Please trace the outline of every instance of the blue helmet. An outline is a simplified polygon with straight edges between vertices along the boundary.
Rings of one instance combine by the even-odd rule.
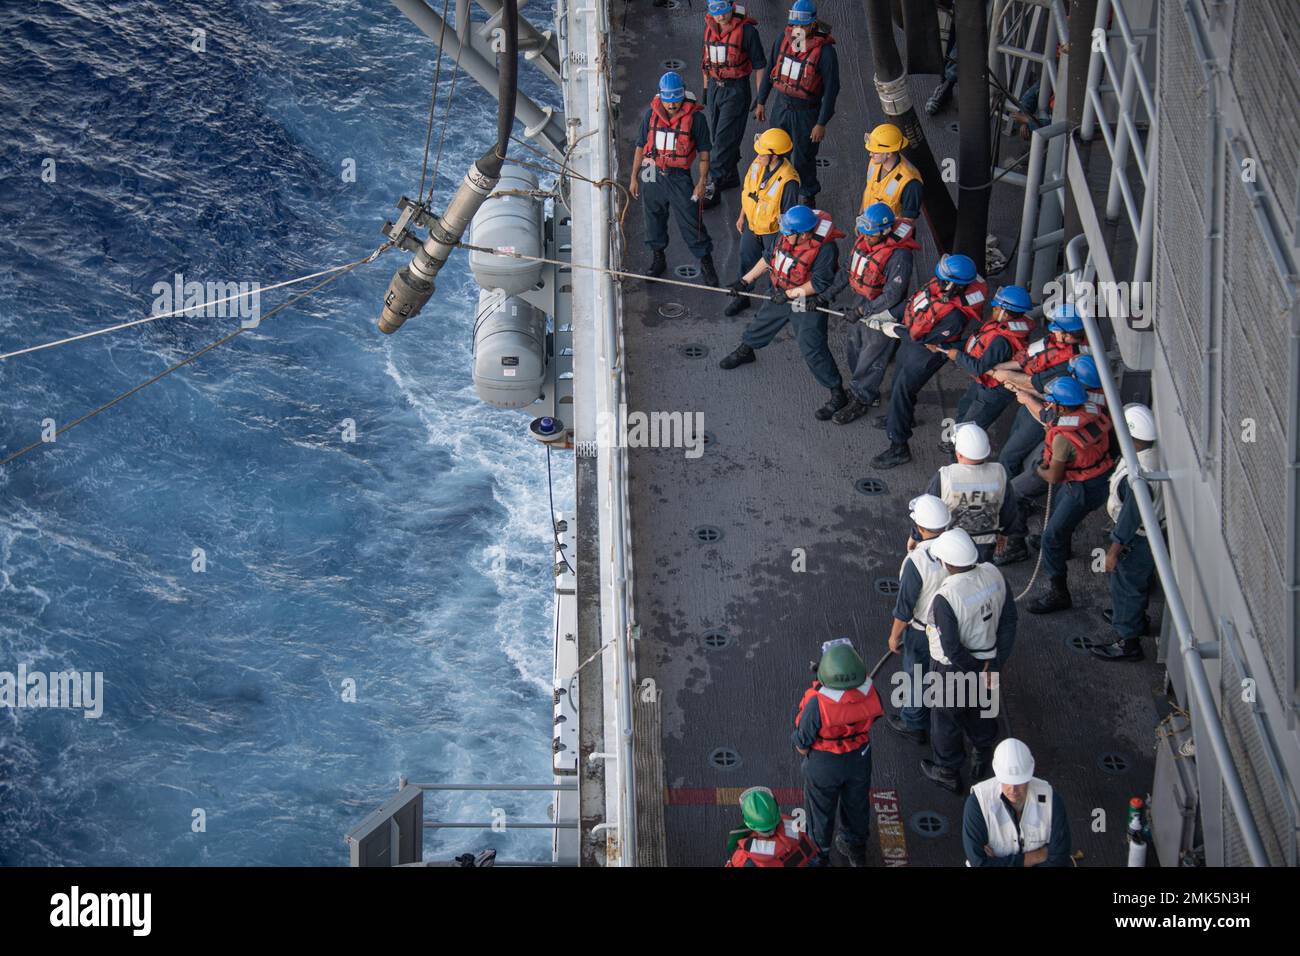
[[[795,0],[788,14],[788,23],[794,25],[812,25],[816,20],[816,7],[812,0]]]
[[[782,235],[789,235],[797,233],[809,232],[815,228],[818,221],[818,217],[814,210],[807,206],[802,204],[793,206],[780,216],[779,224]]]
[[[1090,355],[1078,355],[1071,359],[1068,364],[1070,374],[1088,389],[1096,389],[1101,388],[1101,379],[1094,358]]]
[[[999,289],[992,301],[993,307],[1000,307],[1008,311],[1019,313],[1026,313],[1033,307],[1029,292],[1025,288],[1015,285],[1005,285]]]
[[[1075,306],[1069,302],[1058,304],[1048,315],[1049,322],[1048,326],[1049,331],[1069,333],[1077,333],[1083,331],[1083,321]]]
[[[1087,394],[1084,386],[1075,378],[1068,375],[1063,375],[1057,377],[1047,384],[1044,395],[1047,400],[1061,406],[1078,406],[1087,403]]]
[[[858,233],[869,236],[876,236],[886,234],[892,230],[896,221],[895,214],[887,204],[880,202],[876,202],[866,207],[856,222],[856,228]]]
[[[676,71],[667,71],[661,77],[659,83],[659,100],[664,103],[675,103],[683,101],[685,97],[685,87],[681,77]]]
[[[964,285],[974,280],[977,275],[977,270],[974,262],[970,257],[959,254],[945,254],[940,259],[935,270],[935,276],[942,281]]]
[[[732,0],[708,0],[707,7],[707,15],[718,16],[724,15],[733,11],[734,7]]]

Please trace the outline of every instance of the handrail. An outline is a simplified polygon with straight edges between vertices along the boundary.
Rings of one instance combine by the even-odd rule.
[[[1097,368],[1108,407],[1116,410],[1113,426],[1128,472],[1129,488],[1136,501],[1165,597],[1166,606],[1173,623],[1187,675],[1187,687],[1192,700],[1192,712],[1199,715],[1219,768],[1223,784],[1251,859],[1256,866],[1269,866],[1270,862],[1259,833],[1226,738],[1221,717],[1207,677],[1199,646],[1178,583],[1148,485],[1149,480],[1141,468],[1134,443],[1121,410],[1124,403],[1107,362],[1097,362]],[[1081,314],[1089,344],[1095,355],[1105,355],[1105,342],[1095,318],[1088,310],[1081,310]]]

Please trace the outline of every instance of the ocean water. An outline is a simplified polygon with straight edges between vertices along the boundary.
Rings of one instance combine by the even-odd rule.
[[[11,865],[338,865],[347,861],[343,833],[395,791],[399,773],[417,781],[545,782],[550,772],[551,551],[544,449],[526,437],[526,416],[481,405],[469,380],[475,287],[459,254],[424,313],[391,338],[374,328],[389,277],[406,255],[394,251],[0,471],[0,671],[102,671],[105,713],[96,721],[70,710],[0,709],[0,863]],[[275,282],[353,260],[375,248],[397,197],[418,190],[435,47],[386,0],[50,0],[0,5],[0,352],[149,315],[156,281]],[[237,318],[174,318],[0,363],[0,457],[38,439],[45,418],[63,425],[236,327]],[[436,196],[445,201],[496,124],[493,98],[462,75],[452,109]],[[497,846],[503,857],[546,858],[550,834],[449,832],[426,837],[426,856]],[[546,819],[547,796],[437,799],[428,817],[489,820],[494,805],[519,818]],[[572,499],[569,459],[556,456],[556,507]],[[543,77],[523,67],[524,89],[558,105]],[[263,313],[297,290],[264,294]],[[542,24],[552,11],[540,1],[527,14]],[[192,570],[194,548],[205,550],[206,572]],[[355,421],[356,442],[343,441],[344,420]],[[206,817],[206,832],[192,832],[196,809]]]

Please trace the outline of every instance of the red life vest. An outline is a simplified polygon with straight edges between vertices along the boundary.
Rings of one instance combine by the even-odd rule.
[[[852,289],[858,294],[870,299],[875,299],[882,293],[885,284],[888,262],[896,249],[916,250],[921,246],[912,238],[913,226],[910,220],[898,219],[892,232],[880,243],[871,244],[868,237],[858,234],[854,246],[849,267],[849,282]]]
[[[812,749],[841,754],[858,751],[869,742],[869,733],[872,723],[883,714],[883,708],[876,690],[870,685],[866,694],[856,688],[841,692],[838,701],[821,692],[822,684],[814,679],[811,687],[804,693],[795,716],[796,728],[808,700],[815,697],[819,707],[821,724],[816,741],[812,745]]]
[[[942,289],[938,278],[933,278],[909,300],[904,313],[903,321],[914,341],[920,341],[926,336],[953,310],[959,310],[965,317],[962,328],[947,336],[942,344],[950,344],[960,340],[964,329],[965,320],[978,319],[982,313],[983,305],[987,297],[987,287],[982,278],[978,277],[946,301],[941,298]]]
[[[815,210],[819,220],[818,224],[810,234],[782,235],[774,247],[769,273],[773,287],[780,290],[794,289],[811,279],[814,261],[825,244],[843,237],[844,233],[833,226],[830,215],[822,210]]]
[[[670,117],[656,94],[652,101],[647,141],[644,145],[644,155],[653,159],[659,169],[689,169],[696,155],[696,145],[692,134],[693,116],[700,108],[697,103],[689,99],[685,100],[679,110]]]
[[[792,818],[783,815],[779,826],[773,834],[765,835],[752,831],[740,840],[726,866],[731,867],[807,867],[811,859],[819,853],[818,848],[806,832],[800,831]]]
[[[1065,481],[1083,481],[1109,471],[1113,464],[1110,443],[1111,422],[1106,413],[1091,402],[1073,411],[1064,411],[1046,431],[1042,463],[1045,468],[1051,463],[1053,441],[1058,434],[1064,436],[1076,449],[1075,457],[1068,464],[1065,473]]]
[[[1005,338],[1011,347],[1012,356],[1024,350],[1033,328],[1033,323],[1023,316],[1012,315],[1004,324],[993,319],[985,322],[968,338],[964,350],[970,357],[978,360],[997,338]],[[1001,384],[987,372],[977,377],[979,383],[988,388],[1000,388]]]
[[[786,26],[776,60],[768,74],[776,89],[789,97],[806,100],[818,99],[822,95],[824,83],[817,67],[824,47],[836,43],[830,35],[817,32],[805,33],[804,52],[796,52],[792,43],[792,27]]]
[[[1085,354],[1090,351],[1087,346],[1077,343],[1053,341],[1050,336],[1031,344],[1015,354],[1014,358],[1026,374],[1035,375],[1066,362],[1080,354]]]
[[[720,81],[748,77],[752,72],[752,64],[743,47],[743,33],[745,25],[756,25],[757,21],[745,15],[742,8],[737,8],[726,32],[718,24],[716,18],[706,15],[702,64],[702,72],[706,77]],[[720,54],[725,55],[725,61],[720,62],[713,58]],[[711,47],[725,47],[725,51],[710,50]]]

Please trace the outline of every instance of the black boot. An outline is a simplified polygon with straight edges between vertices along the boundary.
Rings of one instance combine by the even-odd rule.
[[[992,751],[982,751],[976,750],[972,756],[971,777],[972,784],[982,781],[990,776],[992,772]]]
[[[913,729],[907,726],[899,715],[889,714],[886,718],[886,724],[889,729],[914,743],[922,745],[928,743],[928,733],[926,729]]]
[[[862,867],[866,865],[866,859],[865,846],[860,845],[855,847],[850,845],[845,837],[841,834],[836,834],[833,840],[834,848],[846,858],[852,867]]]
[[[721,202],[721,191],[718,187],[715,180],[711,179],[707,182],[702,203],[703,208],[708,209],[715,207]]]
[[[888,449],[871,460],[871,465],[876,468],[884,470],[890,469],[911,461],[912,457],[909,446],[905,443],[891,443]]]
[[[815,412],[815,417],[822,421],[830,420],[836,412],[848,405],[849,401],[848,395],[842,386],[837,386],[831,390],[831,398]]]
[[[995,554],[992,563],[996,566],[1000,567],[1020,562],[1028,559],[1029,553],[1024,537],[1016,536],[1008,536],[1004,550],[1001,554]]]
[[[732,300],[724,310],[724,316],[733,317],[748,309],[751,305],[751,301],[748,297],[741,295]]]
[[[655,277],[663,276],[667,269],[666,257],[664,250],[654,250],[652,260],[647,272],[648,276]]]
[[[723,358],[719,363],[720,368],[728,370],[734,369],[742,365],[756,361],[756,352],[749,346],[743,343],[733,351]]]
[[[925,105],[925,110],[928,115],[933,116],[940,110],[947,101],[951,93],[953,85],[951,81],[944,79],[939,84],[932,93]]]
[[[850,423],[867,414],[870,409],[870,405],[863,403],[855,395],[850,402],[832,416],[832,422],[841,425]]]
[[[1141,636],[1145,636],[1150,635],[1152,630],[1149,618],[1144,617],[1143,622]],[[1102,611],[1102,616],[1108,625],[1113,623],[1113,608],[1108,608]]]
[[[941,766],[928,759],[922,759],[920,763],[923,774],[929,779],[950,792],[957,793],[960,788],[960,778],[958,772],[954,769]]]
[[[1089,652],[1096,658],[1107,661],[1140,661],[1145,659],[1140,640],[1136,638],[1120,639],[1113,643],[1101,645],[1093,645],[1089,647]]]
[[[713,287],[718,287],[719,283],[719,279],[712,258],[711,254],[707,254],[699,260],[702,277],[706,284]]]
[[[1034,614],[1045,614],[1072,608],[1072,599],[1068,590],[1065,576],[1052,578],[1048,589],[1028,605],[1027,610]]]

